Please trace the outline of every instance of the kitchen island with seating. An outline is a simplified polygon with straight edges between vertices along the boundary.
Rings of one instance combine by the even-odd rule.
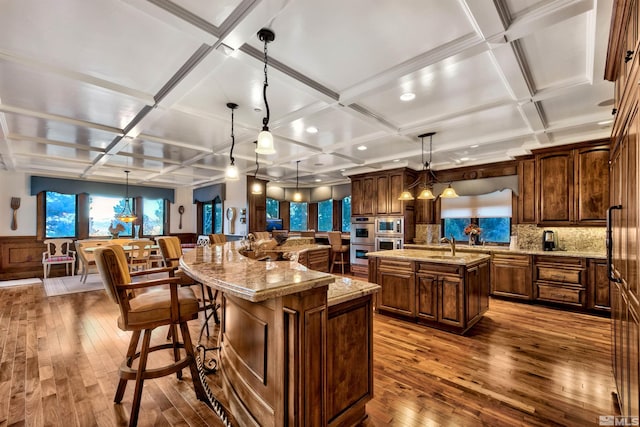
[[[224,392],[233,416],[243,425],[280,425],[331,426],[356,425],[366,417],[366,402],[371,399],[373,392],[372,361],[372,330],[373,296],[380,286],[363,281],[351,280],[308,269],[294,260],[277,261],[252,259],[243,255],[239,241],[225,244],[199,247],[183,256],[180,262],[181,268],[194,279],[221,291],[221,324],[219,366]],[[291,249],[288,253],[297,254],[316,249],[316,245],[301,245]]]
[[[391,315],[455,333],[463,334],[479,321],[488,309],[489,303],[489,287],[490,255],[478,253],[462,253],[455,255],[439,251],[430,251],[409,249],[369,252],[369,281],[380,285],[381,289],[377,297],[376,311]]]

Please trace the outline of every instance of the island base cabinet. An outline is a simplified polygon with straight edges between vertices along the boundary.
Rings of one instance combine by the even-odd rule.
[[[386,259],[378,259],[376,281],[381,287],[377,300],[377,308],[382,311],[411,318],[415,317],[415,309],[416,305],[415,300],[415,279],[413,262],[409,261],[402,261]]]
[[[378,294],[376,311],[385,314],[391,314],[448,331],[463,334],[476,323],[488,309],[489,299],[489,262],[485,261],[471,265],[466,265],[413,261],[401,261],[379,257],[375,262],[370,262],[370,278],[376,277],[381,290]]]
[[[531,257],[528,255],[495,253],[493,256],[491,276],[491,294],[493,295],[528,300],[532,300],[532,276]]]

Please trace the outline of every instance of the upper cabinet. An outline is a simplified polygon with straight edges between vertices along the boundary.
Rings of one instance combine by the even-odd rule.
[[[534,151],[536,168],[535,172],[536,178],[537,224],[545,226],[552,225],[556,226],[569,225],[605,225],[609,196],[608,192],[609,180],[608,164],[609,154],[609,147],[607,139],[585,144],[579,144],[559,149],[547,149]],[[527,215],[526,209],[518,215]]]
[[[374,205],[377,199],[376,194],[376,177],[369,175],[359,175],[351,178],[352,216],[375,215],[375,206]]]
[[[517,207],[517,223],[522,224],[535,224],[537,221],[536,214],[535,191],[535,169],[535,158],[530,158],[521,160],[518,165],[518,178],[519,191]]]
[[[384,172],[362,175],[351,176],[352,216],[373,215],[405,215],[408,207],[413,205],[413,201],[405,202],[398,200],[400,194],[415,178],[415,174],[407,169],[397,169]]]

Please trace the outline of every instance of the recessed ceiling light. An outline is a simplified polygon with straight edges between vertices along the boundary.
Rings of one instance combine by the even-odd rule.
[[[603,121],[597,122],[597,124],[602,126],[603,125],[607,125],[613,123],[613,120],[607,120]]]
[[[319,163],[314,163],[314,166],[323,166],[323,163],[321,163],[317,162]]]
[[[397,159],[394,159],[393,162],[398,162],[401,160]]]
[[[254,112],[258,112],[258,113],[262,111],[261,107],[255,107],[254,110]]]
[[[462,157],[461,159],[460,157],[460,161],[467,161],[470,159],[466,157]]]
[[[361,151],[367,150],[367,147],[363,145],[359,146],[356,148]]]
[[[479,144],[473,144],[475,145],[471,145],[470,148],[478,148],[479,146]]]
[[[313,126],[310,126],[306,128],[306,132],[313,134],[314,134],[318,132],[318,130],[317,128]]]
[[[401,100],[407,102],[405,101],[410,101],[415,99],[416,96],[415,93],[407,92],[405,93],[403,93],[400,97]]]
[[[343,168],[339,170],[341,171],[339,172],[343,172],[347,170]]]
[[[313,181],[317,182],[321,182],[322,180],[318,178],[317,178]]]

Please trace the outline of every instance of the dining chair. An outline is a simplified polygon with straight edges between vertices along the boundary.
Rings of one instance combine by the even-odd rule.
[[[207,395],[198,370],[196,357],[187,322],[198,318],[199,310],[198,300],[191,288],[178,286],[180,281],[179,277],[169,277],[132,283],[131,277],[147,272],[130,273],[124,249],[117,244],[98,248],[95,252],[96,265],[103,281],[108,297],[119,306],[118,328],[132,333],[130,341],[124,360],[119,369],[120,378],[114,399],[115,404],[122,401],[128,381],[135,380],[135,386],[129,421],[129,427],[137,425],[144,381],[176,373],[178,379],[182,379],[182,370],[186,367],[190,368],[191,378],[198,400],[207,401]],[[151,334],[156,328],[168,325],[171,332],[171,343],[151,345]],[[160,359],[150,364],[153,368],[147,369],[148,359],[154,359],[153,352],[172,348],[173,362],[159,367]],[[178,328],[183,340],[179,341]],[[139,343],[141,348],[137,351]]]
[[[209,234],[209,239],[212,244],[223,244],[227,242],[226,236],[223,234]]]
[[[271,237],[269,232],[265,231],[257,231],[252,233],[254,236],[256,241],[257,240],[261,240],[270,239]]]
[[[149,269],[151,266],[150,255],[151,257],[151,248],[154,244],[153,240],[143,239],[138,239],[127,242],[126,244],[130,249],[127,254],[128,255],[129,267],[130,271],[138,270],[140,267],[144,270]]]
[[[45,280],[47,278],[50,272],[51,265],[64,264],[66,275],[69,275],[69,267],[71,267],[71,275],[74,277],[75,273],[76,251],[72,250],[71,246],[73,242],[71,239],[47,239],[43,241],[46,249],[42,254],[42,260],[44,276]]]
[[[211,288],[195,281],[180,269],[179,261],[182,256],[182,249],[180,239],[175,236],[161,236],[156,239],[163,257],[165,266],[171,269],[170,274],[173,277],[178,277],[180,286],[199,286],[201,295],[200,302],[201,303],[200,310],[204,312],[207,337],[210,337],[208,321],[212,315],[216,324],[220,323],[217,311],[218,306],[216,302],[218,291],[212,292]]]
[[[196,242],[196,246],[207,246],[211,244],[210,237],[207,235],[199,235]]]
[[[315,239],[315,230],[308,230],[306,231],[301,231],[300,234],[301,237],[314,237]]]
[[[80,274],[82,283],[86,283],[88,275],[94,267],[97,270],[95,260],[95,256],[93,252],[88,252],[86,248],[95,248],[109,244],[110,240],[100,240],[91,239],[87,240],[75,240],[75,246],[79,262],[78,274]]]
[[[327,233],[328,235],[329,244],[331,245],[332,257],[331,265],[330,269],[330,273],[333,273],[334,265],[336,264],[341,265],[342,274],[344,274],[344,266],[349,262],[344,260],[344,254],[349,252],[349,245],[343,245],[342,242],[341,231],[331,231]],[[340,254],[340,259],[338,262],[336,259]]]

